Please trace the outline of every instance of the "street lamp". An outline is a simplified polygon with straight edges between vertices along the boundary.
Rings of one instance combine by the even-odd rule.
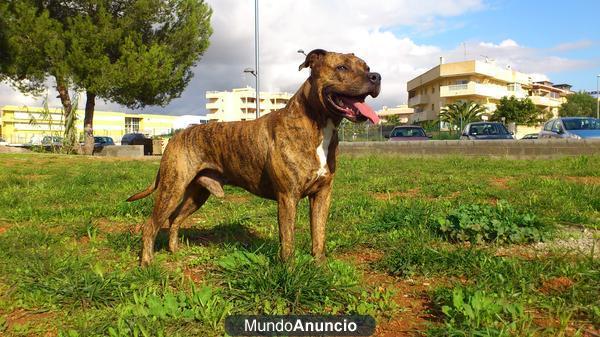
[[[297,49],[297,52],[304,55],[305,57],[307,55],[303,49],[299,49],[298,51]]]
[[[260,117],[260,75],[259,68],[259,7],[258,0],[255,0],[255,61],[255,66],[254,70],[248,68],[243,71],[255,75],[256,105],[256,120]]]
[[[258,119],[260,116],[260,103],[259,92],[257,88],[255,96],[256,112],[256,118]],[[255,78],[256,82],[256,86],[258,89],[258,74],[254,69],[250,68],[246,68],[242,71],[245,73],[249,73],[252,74]]]
[[[597,77],[597,87],[596,96],[597,114],[597,118],[600,119],[600,74],[598,74]]]

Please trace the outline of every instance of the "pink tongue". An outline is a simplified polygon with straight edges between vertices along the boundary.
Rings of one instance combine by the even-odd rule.
[[[346,104],[350,104],[354,106],[361,114],[369,119],[373,124],[377,124],[379,122],[379,118],[370,106],[369,106],[363,102],[345,97],[341,99],[343,99]]]

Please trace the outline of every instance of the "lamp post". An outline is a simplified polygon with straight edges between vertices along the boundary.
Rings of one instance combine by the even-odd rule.
[[[259,64],[259,7],[258,0],[255,0],[255,61],[255,67],[253,70],[248,68],[245,69],[244,72],[253,74],[255,77],[255,85],[256,93],[255,97],[256,101],[256,119],[260,118],[260,87]]]
[[[297,52],[304,55],[305,57],[307,55],[303,49],[299,49],[298,51],[297,49]]]
[[[597,83],[596,100],[597,114],[597,118],[600,119],[600,74],[598,74],[597,77]]]
[[[255,95],[256,115],[255,113],[257,120],[260,116],[260,103],[259,92],[257,89]],[[256,86],[258,89],[258,74],[254,69],[250,68],[245,68],[243,72],[252,74],[255,78],[256,82]]]

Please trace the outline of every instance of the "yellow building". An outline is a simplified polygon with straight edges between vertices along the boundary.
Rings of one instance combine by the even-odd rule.
[[[386,106],[383,106],[382,109],[376,112],[379,117],[385,120],[391,116],[398,116],[400,123],[405,124],[411,124],[413,121],[414,109],[410,108],[406,105],[398,105],[398,106],[390,108]]]
[[[39,141],[45,136],[62,136],[64,128],[62,109],[52,108],[45,112],[43,108],[20,106],[5,106],[0,109],[0,137],[7,142],[15,144],[21,144]],[[177,117],[173,116],[150,114],[128,114],[120,112],[94,111],[94,136],[109,136],[118,144],[125,133],[138,132],[151,136],[167,134],[173,130]],[[77,118],[76,127],[79,134],[83,134],[83,126],[84,110],[77,110]]]
[[[256,105],[256,97],[255,90],[250,87],[244,88],[237,88],[230,91],[206,91],[206,104],[207,116],[209,121],[239,121],[255,119]],[[264,115],[284,107],[292,96],[292,94],[285,92],[260,92],[260,116]]]
[[[415,109],[414,121],[421,121],[437,119],[442,108],[450,104],[460,101],[474,101],[488,108],[488,112],[483,116],[484,120],[496,109],[496,105],[502,97],[506,96],[510,97],[523,98],[529,97],[538,107],[546,112],[551,112],[556,115],[559,107],[565,100],[566,95],[571,93],[568,85],[554,86],[549,82],[533,82],[530,75],[513,70],[509,67],[503,68],[498,66],[493,62],[486,62],[473,60],[460,62],[445,63],[442,58],[440,64],[411,80],[407,83],[408,97],[408,106]]]

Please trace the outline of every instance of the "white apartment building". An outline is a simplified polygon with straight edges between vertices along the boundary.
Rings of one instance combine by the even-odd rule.
[[[256,96],[255,89],[250,87],[238,88],[229,91],[206,91],[206,107],[208,120],[221,122],[226,121],[235,121],[252,120],[256,118]],[[284,107],[292,96],[292,93],[282,92],[260,92],[260,116],[264,115]]]

